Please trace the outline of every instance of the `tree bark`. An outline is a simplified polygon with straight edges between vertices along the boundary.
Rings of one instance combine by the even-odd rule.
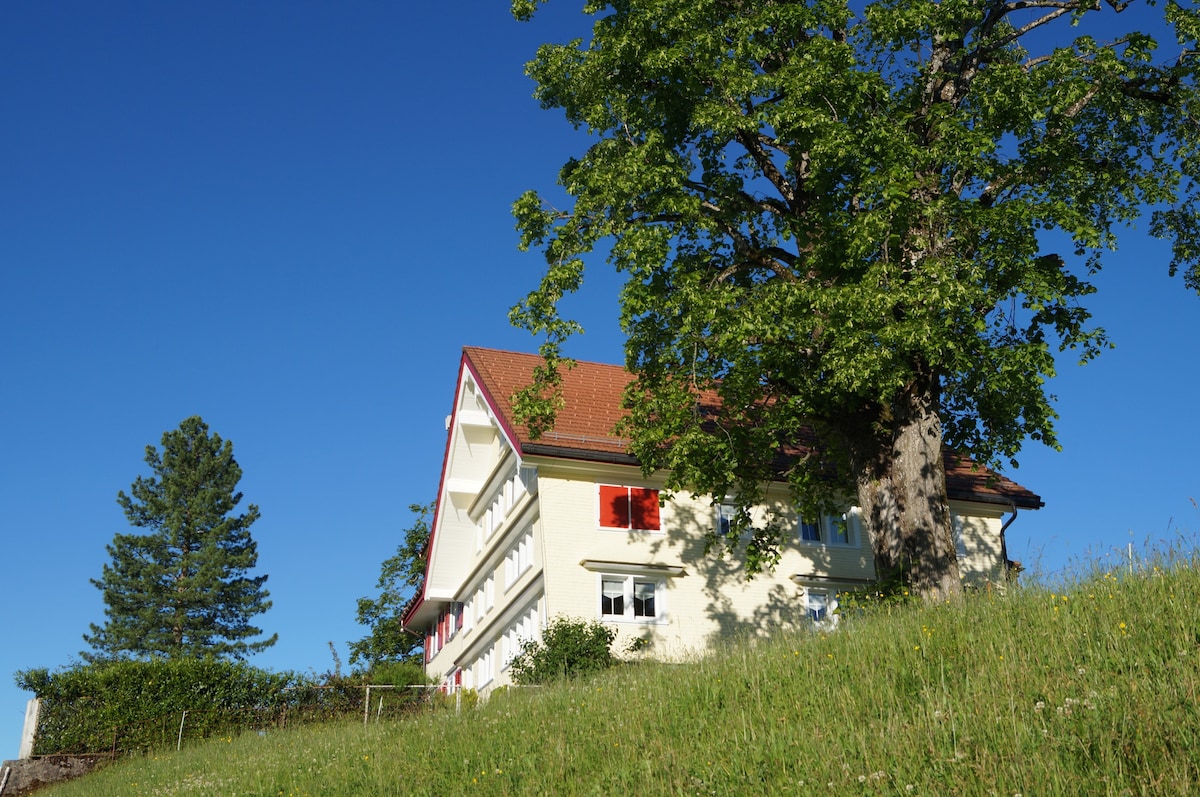
[[[874,422],[863,416],[847,434],[856,475],[857,497],[873,547],[877,577],[881,582],[906,571],[913,591],[928,601],[941,601],[962,595],[962,585],[953,537],[946,489],[942,429],[938,413],[939,399],[937,378],[930,374],[918,376],[896,396],[888,413],[874,414]]]

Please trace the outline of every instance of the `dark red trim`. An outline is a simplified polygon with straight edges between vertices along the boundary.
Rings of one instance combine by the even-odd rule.
[[[462,384],[462,376],[467,357],[464,350],[455,387],[450,424],[447,430],[443,461],[435,503],[433,519],[430,525],[430,534],[425,553],[426,564],[421,593],[412,601],[402,617],[402,625],[406,627],[418,609],[423,605],[428,582],[430,560],[436,533],[440,520],[440,511],[449,460],[449,455]],[[476,376],[476,383],[480,382]]]

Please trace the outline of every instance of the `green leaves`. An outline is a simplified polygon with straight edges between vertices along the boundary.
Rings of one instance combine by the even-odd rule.
[[[533,685],[549,683],[557,680],[585,677],[613,666],[619,662],[611,651],[611,646],[616,637],[616,629],[597,621],[558,616],[551,619],[541,634],[541,640],[526,640],[518,653],[509,664],[512,680],[518,685]]]
[[[107,550],[113,561],[103,567],[101,579],[91,581],[104,595],[106,621],[103,627],[93,624],[84,639],[93,649],[80,655],[86,660],[157,655],[172,657],[203,656],[241,658],[275,644],[276,636],[250,642],[262,632],[248,620],[272,606],[264,586],[267,576],[248,577],[257,562],[257,549],[248,529],[261,516],[257,506],[250,504],[242,514],[233,514],[243,497],[236,489],[243,472],[234,458],[232,443],[209,431],[202,419],[196,416],[184,420],[178,430],[163,433],[161,454],[154,446],[147,446],[145,459],[154,476],[136,478],[129,495],[119,491],[118,500],[132,526],[149,530],[144,534],[117,534]]]
[[[1056,444],[1047,381],[1054,373],[1053,349],[1075,349],[1085,362],[1108,344],[1082,303],[1093,290],[1087,280],[1131,223],[1150,213],[1152,233],[1173,241],[1172,270],[1200,289],[1199,129],[1195,123],[1197,13],[1169,2],[1163,10],[1183,47],[1131,30],[1117,37],[1093,29],[1096,6],[1085,0],[1043,8],[976,0],[882,0],[852,9],[846,2],[628,0],[588,6],[597,17],[591,41],[543,46],[528,67],[542,104],[595,134],[595,141],[559,173],[573,206],[555,210],[529,192],[513,206],[522,248],[541,248],[548,264],[542,283],[513,310],[512,321],[546,338],[547,368],[516,405],[539,431],[554,424],[558,348],[578,327],[558,314],[559,299],[581,287],[585,262],[600,241],[608,242],[611,264],[630,275],[621,297],[628,362],[638,378],[629,395],[628,435],[645,469],[669,469],[672,487],[752,496],[773,474],[771,462],[806,429],[821,429],[829,450],[793,465],[786,475],[798,494],[822,484],[831,495],[853,483],[847,440],[870,426],[883,447],[917,379],[930,379],[948,444],[984,463],[1002,465],[1028,437]],[[1146,21],[1148,7],[1133,2],[1120,20]],[[1060,253],[1048,241],[1069,242]]]
[[[420,591],[424,580],[427,549],[430,537],[430,523],[435,508],[434,504],[413,504],[408,507],[414,518],[412,524],[404,533],[403,541],[397,548],[395,554],[382,562],[377,587],[379,594],[376,598],[363,597],[358,599],[356,617],[358,623],[369,628],[368,636],[350,644],[350,663],[364,662],[374,670],[380,663],[419,661],[422,644],[421,638],[406,631],[402,625],[403,612],[413,594]]]

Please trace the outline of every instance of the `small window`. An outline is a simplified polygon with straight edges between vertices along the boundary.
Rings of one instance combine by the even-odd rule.
[[[800,540],[808,542],[821,542],[819,522],[806,519],[801,519],[800,524]]]
[[[661,592],[665,587],[665,582],[660,579],[631,576],[603,576],[601,580],[600,613],[603,619],[625,620],[648,622],[662,619]]]
[[[601,614],[605,616],[624,616],[624,580],[602,579]]]
[[[506,557],[505,564],[506,579],[505,584],[506,589],[512,586],[532,565],[533,531],[528,529],[511,547]]]
[[[826,629],[836,628],[839,618],[837,614],[838,603],[835,594],[822,591],[809,589],[806,595],[806,607],[808,619],[816,626]]]
[[[633,611],[634,617],[645,618],[656,618],[655,605],[656,585],[650,582],[634,581]]]
[[[475,681],[481,687],[491,682],[494,676],[494,652],[495,646],[493,645],[484,652],[477,661],[475,666],[476,674]]]
[[[613,529],[658,531],[661,527],[658,491],[654,489],[611,485],[599,485],[599,525],[603,528]]]
[[[737,512],[737,506],[729,503],[721,503],[718,508],[718,532],[721,537],[728,537],[732,528]]]
[[[854,533],[849,513],[838,515],[825,515],[815,520],[809,519],[803,519],[799,522],[798,537],[801,542],[823,544],[831,546],[850,547],[858,546],[857,540]]]
[[[849,520],[847,515],[844,514],[835,516],[828,516],[824,519],[829,530],[828,540],[830,544],[848,546],[852,544]]]

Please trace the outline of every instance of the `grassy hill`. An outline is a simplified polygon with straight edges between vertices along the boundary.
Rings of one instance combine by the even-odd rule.
[[[846,620],[836,633],[782,633],[766,640],[743,640],[687,665],[636,663],[586,682],[503,693],[474,710],[434,712],[409,720],[374,725],[342,724],[224,738],[188,749],[125,762],[91,776],[44,791],[47,797],[129,795],[346,795],[791,795],[1036,795],[1200,793],[1200,570],[1187,558],[1124,572],[1096,572],[1057,589],[1025,588],[1006,595],[978,594],[959,606],[899,606]]]

